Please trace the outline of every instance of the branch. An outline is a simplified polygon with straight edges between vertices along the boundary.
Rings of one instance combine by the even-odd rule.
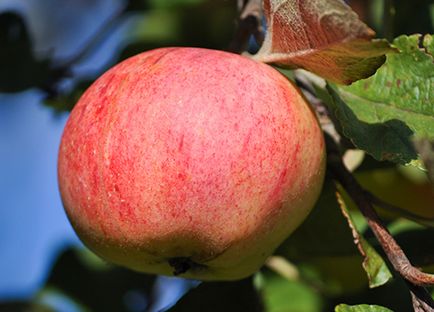
[[[338,180],[360,209],[389,259],[396,271],[402,275],[407,280],[416,285],[425,286],[434,285],[434,275],[424,273],[412,266],[406,255],[382,223],[374,209],[365,191],[349,171],[347,170],[342,161],[341,156],[335,144],[328,140],[328,166],[334,176]]]
[[[123,16],[123,12],[124,14],[128,6],[123,5],[110,15],[99,27],[99,28],[78,51],[78,53],[72,56],[68,59],[61,61],[61,67],[65,68],[66,67],[70,67],[82,59],[88,54],[95,49],[95,48],[107,35],[109,30],[110,30],[118,24]]]
[[[55,98],[58,94],[58,84],[62,79],[74,76],[71,69],[74,64],[78,62],[95,49],[95,48],[107,35],[109,30],[116,26],[119,22],[128,7],[124,5],[117,10],[109,17],[105,20],[99,28],[78,51],[78,52],[67,59],[58,61],[59,64],[52,69],[52,74],[46,85],[40,88],[46,93],[48,98]]]
[[[241,53],[247,50],[248,45],[249,41],[251,35],[253,35],[258,45],[261,45],[264,39],[264,31],[262,25],[263,15],[262,4],[262,0],[239,0],[237,1],[240,14],[238,24],[234,37],[230,45],[228,50],[235,53]]]
[[[427,226],[432,227],[434,226],[434,219],[430,218],[426,218],[413,213],[402,208],[386,202],[379,198],[377,196],[370,192],[365,190],[365,195],[370,202],[374,205],[381,207],[388,211],[393,212],[399,213],[403,217],[416,222],[423,225]]]
[[[412,284],[407,282],[406,284],[410,291],[413,304],[413,305],[415,312],[433,312],[434,310],[434,302],[430,295],[429,294],[424,288],[416,286]]]
[[[425,312],[434,311],[434,302],[423,286],[427,286],[434,285],[434,275],[423,272],[413,266],[401,248],[383,224],[375,211],[371,202],[365,191],[353,176],[346,168],[342,162],[342,158],[337,145],[330,137],[326,137],[328,156],[328,168],[336,180],[340,183],[356,204],[366,219],[370,227],[395,270],[411,285],[410,290],[413,300],[415,311]]]
[[[285,258],[283,257],[275,255],[268,258],[265,264],[268,268],[283,277],[290,281],[298,281],[300,278],[300,273],[297,267]]]

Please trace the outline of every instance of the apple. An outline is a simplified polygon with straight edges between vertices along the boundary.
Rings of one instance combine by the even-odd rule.
[[[63,133],[58,160],[59,187],[65,210],[74,229],[85,244],[103,259],[138,271],[205,280],[234,280],[246,277],[258,270],[266,259],[309,213],[321,190],[325,169],[325,156],[323,136],[314,113],[296,87],[272,67],[235,54],[199,48],[162,48],[139,54],[122,62],[106,72],[85,92],[71,113]]]

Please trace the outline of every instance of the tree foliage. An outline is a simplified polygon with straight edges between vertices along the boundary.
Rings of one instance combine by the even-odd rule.
[[[37,55],[25,16],[14,10],[0,11],[0,92],[13,94],[35,88],[44,94],[44,104],[55,112],[70,111],[81,94],[100,75],[100,71],[86,76],[74,74],[76,66],[98,48],[103,37],[112,35],[121,21],[128,20],[130,24],[122,45],[113,50],[114,60],[103,69],[139,52],[162,46],[196,46],[227,50],[234,38],[245,41],[234,46],[247,48],[252,58],[275,66],[299,85],[316,110],[329,144],[329,167],[327,181],[317,205],[304,224],[289,237],[256,275],[243,281],[215,283],[185,284],[183,290],[192,289],[176,305],[168,301],[168,311],[259,311],[270,312],[313,311],[362,312],[405,311],[434,311],[433,294],[434,252],[434,188],[432,184],[434,149],[434,39],[434,7],[431,0],[420,1],[410,6],[408,1],[370,0],[368,6],[366,1],[317,0],[313,1],[263,0],[263,12],[252,5],[253,1],[236,1],[190,0],[139,0],[125,2],[80,51],[69,60],[58,60],[49,54]],[[67,250],[58,258],[44,287],[32,302],[9,302],[0,306],[4,311],[21,311],[24,307],[36,311],[51,311],[53,298],[62,298],[79,310],[104,311],[152,311],[164,291],[159,288],[157,278],[106,265],[88,251]],[[413,265],[426,273],[419,279],[393,262],[403,251]],[[393,235],[382,240],[381,233],[386,229]],[[376,208],[379,218],[372,214],[371,207]],[[395,241],[402,251],[394,250]]]

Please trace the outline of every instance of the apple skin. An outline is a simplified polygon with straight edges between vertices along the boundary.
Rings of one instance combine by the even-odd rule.
[[[58,175],[61,197],[71,224],[84,243],[99,256],[111,262],[142,272],[169,275],[182,273],[182,277],[204,280],[237,280],[256,272],[282,241],[306,218],[321,190],[325,168],[325,153],[323,136],[314,114],[297,88],[270,66],[231,53],[197,48],[163,48],[139,54],[122,62],[106,72],[85,92],[71,113],[63,133],[58,160]]]

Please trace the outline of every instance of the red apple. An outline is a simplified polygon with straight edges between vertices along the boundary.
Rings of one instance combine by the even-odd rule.
[[[317,199],[323,183],[325,159],[323,136],[314,114],[297,88],[272,67],[235,54],[198,48],[165,48],[142,53],[117,65],[104,74],[86,91],[73,110],[64,131],[59,153],[58,172],[61,195],[68,216],[78,235],[89,248],[104,259],[143,272],[169,275],[182,273],[183,277],[205,280],[230,280],[243,278],[257,271],[269,255],[304,219]]]

